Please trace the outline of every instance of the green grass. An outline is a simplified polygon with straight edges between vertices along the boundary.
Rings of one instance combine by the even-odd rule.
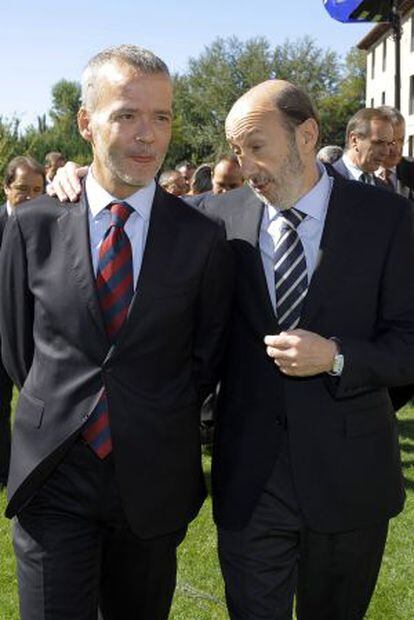
[[[399,416],[402,454],[404,473],[407,484],[407,502],[404,512],[392,521],[384,559],[376,591],[367,616],[368,620],[412,620],[414,614],[414,408],[406,408]],[[225,609],[223,587],[216,554],[216,537],[215,530],[211,517],[211,502],[210,497],[206,502],[199,516],[191,525],[187,536],[179,551],[179,563],[178,584],[171,613],[170,620],[226,620],[228,617]],[[0,516],[0,620],[18,620],[15,567],[10,539],[10,523]],[[0,512],[4,513],[5,499],[4,492],[0,497]],[[209,458],[205,457],[205,470],[209,470],[210,463]]]

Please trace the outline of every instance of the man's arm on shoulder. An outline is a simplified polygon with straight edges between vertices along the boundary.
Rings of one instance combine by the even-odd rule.
[[[199,388],[200,402],[204,401],[208,394],[213,391],[218,380],[219,366],[225,349],[227,332],[230,318],[230,313],[234,287],[234,264],[232,251],[229,244],[226,240],[224,228],[217,226],[216,231],[202,278],[197,304],[197,310],[194,345],[194,352],[196,379]]]
[[[0,255],[0,329],[2,349],[2,359],[9,375],[20,390],[24,383],[32,363],[34,347],[33,334],[33,298],[28,287],[27,265],[25,244],[19,225],[17,216],[11,216],[6,226],[3,237]]]

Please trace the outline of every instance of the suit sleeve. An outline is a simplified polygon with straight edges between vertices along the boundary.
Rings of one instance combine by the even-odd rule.
[[[402,209],[388,248],[378,302],[377,328],[375,337],[370,341],[342,338],[341,346],[345,361],[344,372],[335,387],[335,397],[350,397],[374,388],[399,386],[414,384],[414,212],[411,206]]]
[[[202,279],[197,305],[196,328],[194,346],[194,354],[196,381],[201,404],[215,388],[219,374],[219,368],[226,344],[234,286],[234,268],[233,255],[230,244],[226,241],[224,227],[218,227],[217,232],[210,251]]]
[[[9,375],[20,390],[24,383],[32,363],[34,347],[33,336],[33,298],[28,287],[27,261],[24,240],[16,216],[11,216],[6,226],[3,237],[0,256],[0,329],[3,363]]]

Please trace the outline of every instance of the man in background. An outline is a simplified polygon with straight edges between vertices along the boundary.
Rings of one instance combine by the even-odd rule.
[[[414,162],[403,157],[403,151],[405,139],[405,130],[406,128],[404,116],[395,108],[390,106],[380,106],[379,110],[388,116],[393,128],[394,138],[389,150],[389,155],[384,161],[383,165],[376,171],[376,175],[391,188],[398,193],[413,200],[414,178]]]
[[[46,154],[44,166],[46,178],[46,183],[49,184],[53,179],[56,173],[59,168],[65,165],[66,161],[64,155],[60,152],[50,152]]]
[[[364,108],[355,113],[346,126],[345,152],[341,158],[333,164],[335,170],[346,178],[363,182],[372,185],[387,187],[385,183],[373,174],[383,165],[389,155],[394,136],[393,128],[388,115],[376,108]]]
[[[236,158],[234,157],[222,157],[214,167],[212,178],[212,190],[213,194],[219,194],[239,188],[243,185],[243,179],[240,167]]]
[[[162,188],[169,193],[177,196],[181,196],[187,194],[187,185],[185,180],[181,173],[176,170],[168,170],[163,172],[162,172],[159,178],[159,183]]]
[[[44,172],[42,166],[30,156],[19,156],[12,159],[6,167],[3,186],[7,200],[0,208],[0,248],[2,241],[3,233],[8,219],[12,214],[15,208],[26,201],[36,197],[43,193],[45,184]],[[13,384],[6,371],[0,359],[0,489],[4,488],[7,482],[10,458],[10,428],[11,406]]]

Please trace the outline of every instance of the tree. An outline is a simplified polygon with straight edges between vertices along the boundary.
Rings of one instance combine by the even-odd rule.
[[[180,159],[187,159],[198,162],[214,160],[217,156],[226,152],[227,148],[224,132],[225,119],[232,105],[246,90],[267,79],[275,78],[288,80],[304,88],[309,94],[320,111],[323,122],[323,140],[338,142],[339,136],[343,134],[347,119],[360,107],[364,106],[364,66],[360,51],[351,51],[344,65],[335,51],[321,49],[311,37],[305,37],[294,42],[288,41],[273,48],[265,38],[259,37],[242,42],[235,37],[226,39],[218,38],[197,58],[190,58],[187,74],[174,76],[175,94],[175,119],[173,138],[166,165],[170,167]]]

